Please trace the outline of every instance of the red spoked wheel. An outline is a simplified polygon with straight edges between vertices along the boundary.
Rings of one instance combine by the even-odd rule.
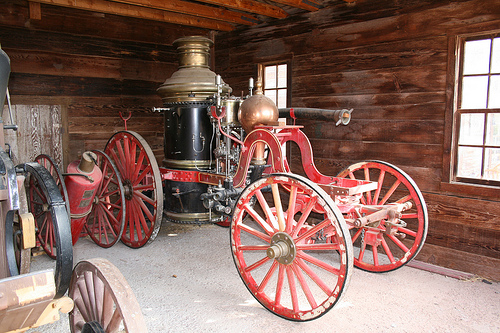
[[[96,164],[102,172],[103,176],[102,182],[96,190],[91,212],[88,217],[85,225],[88,235],[93,239],[95,243],[104,248],[108,248],[114,245],[121,237],[124,228],[126,215],[126,207],[125,192],[121,178],[116,167],[107,154],[98,150],[92,150],[97,156]]]
[[[139,248],[154,240],[160,228],[163,214],[163,190],[159,168],[153,152],[145,140],[137,133],[130,131],[121,131],[111,137],[106,146],[105,151],[111,158],[119,171],[123,184],[126,202],[126,211],[125,226],[121,239],[123,243],[130,247]]]
[[[147,329],[140,307],[132,290],[120,271],[106,259],[98,258],[79,262],[75,267],[71,280],[69,291],[69,296],[74,302],[75,306],[69,317],[71,333],[90,332],[115,332],[146,333]]]
[[[301,176],[290,174],[272,174],[251,184],[241,193],[236,205],[231,226],[231,243],[233,258],[241,278],[252,295],[268,310],[283,318],[295,321],[308,321],[322,316],[338,302],[349,282],[353,264],[353,252],[349,231],[341,213],[327,194],[316,184]]]
[[[385,205],[392,203],[411,203],[411,208],[402,212],[402,215],[396,225],[390,224],[383,219],[360,228],[353,228],[351,232],[355,253],[354,265],[362,269],[373,272],[385,272],[394,270],[403,266],[416,256],[424,244],[428,227],[428,218],[426,205],[423,196],[414,181],[402,170],[388,163],[379,161],[367,161],[354,164],[339,173],[339,177],[361,180],[375,181],[379,184],[376,190],[364,193],[361,198],[361,204],[370,206]],[[356,218],[355,212],[350,212],[347,217]]]

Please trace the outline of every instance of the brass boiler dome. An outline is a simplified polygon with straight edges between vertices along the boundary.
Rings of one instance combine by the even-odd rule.
[[[276,123],[278,120],[279,114],[278,109],[274,102],[271,99],[257,91],[255,95],[249,97],[242,103],[238,112],[238,119],[246,133],[250,133],[257,125],[270,125]]]
[[[161,97],[164,104],[168,104],[180,102],[203,101],[217,93],[217,87],[215,83],[216,74],[209,69],[209,55],[210,49],[213,43],[210,39],[199,36],[191,36],[178,39],[172,44],[177,48],[179,60],[179,69],[157,89],[157,93]],[[231,92],[232,90],[226,83],[222,82],[223,86],[222,91],[223,95]]]
[[[264,95],[263,95],[259,86],[259,84],[255,95],[249,97],[242,103],[238,112],[238,120],[247,134],[254,130],[257,125],[273,125],[277,123],[279,116],[279,112],[276,105],[271,99]],[[265,144],[259,141],[256,145],[255,151],[253,155],[251,163],[254,165],[260,165],[262,166],[266,164],[265,149]]]

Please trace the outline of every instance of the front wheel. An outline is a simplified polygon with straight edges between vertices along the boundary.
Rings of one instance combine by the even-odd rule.
[[[414,181],[402,170],[388,163],[379,161],[368,161],[354,164],[339,173],[338,177],[378,182],[377,190],[362,193],[361,204],[368,205],[385,205],[393,203],[411,203],[411,209],[403,212],[398,226],[393,226],[382,220],[364,227],[351,229],[355,253],[354,263],[356,267],[372,272],[386,272],[398,269],[413,259],[423,246],[426,237],[428,226],[428,218],[426,205],[423,196]]]
[[[301,176],[290,174],[274,174],[251,183],[241,194],[236,205],[231,226],[231,245],[233,258],[241,278],[250,292],[266,309],[283,318],[295,321],[308,321],[322,316],[336,304],[347,287],[351,275],[353,263],[353,251],[348,229],[341,213],[328,195],[316,184]]]

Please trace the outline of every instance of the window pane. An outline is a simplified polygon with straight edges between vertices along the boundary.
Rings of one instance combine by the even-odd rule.
[[[500,37],[498,37],[493,40],[492,60],[491,71],[491,73],[500,73]]]
[[[264,93],[264,95],[268,97],[276,104],[277,104],[276,90],[265,90]]]
[[[480,76],[478,77],[463,77],[462,94],[462,100],[461,109],[475,109],[486,108],[486,103],[488,80],[488,76]]]
[[[265,89],[269,89],[276,88],[276,66],[269,66],[265,67],[265,81],[264,85]]]
[[[491,42],[490,38],[485,40],[468,41],[465,43],[464,56],[464,74],[484,74],[489,73],[489,68],[490,46]]]
[[[482,152],[482,148],[468,147],[458,147],[458,162],[457,175],[458,177],[475,178],[481,178],[481,168]]]
[[[483,145],[484,127],[484,114],[461,114],[460,125],[459,144],[464,145]]]
[[[489,98],[488,107],[491,108],[500,108],[500,75],[494,75],[490,77],[490,83]]]
[[[287,65],[285,64],[278,66],[278,88],[286,88],[287,86]]]
[[[485,169],[484,178],[491,180],[500,180],[500,149],[486,149],[485,152]]]
[[[491,145],[500,146],[500,114],[488,114],[487,121],[487,126],[486,145]]]
[[[279,89],[278,92],[278,100],[277,107],[280,108],[286,108],[287,104],[286,106],[287,94],[287,90],[285,89]]]

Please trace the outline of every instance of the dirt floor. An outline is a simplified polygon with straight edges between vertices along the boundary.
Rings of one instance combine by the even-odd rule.
[[[356,270],[341,302],[319,319],[308,322],[293,322],[282,319],[263,308],[250,294],[240,279],[233,262],[229,245],[229,230],[214,225],[198,226],[164,223],[157,238],[151,244],[139,249],[131,249],[119,243],[109,249],[102,249],[86,238],[80,239],[74,247],[74,262],[99,257],[106,258],[117,266],[130,284],[141,306],[149,332],[287,332],[480,332],[500,333],[500,285],[477,277],[464,281],[408,267],[389,273],[377,274]],[[28,332],[70,332],[66,314],[58,322],[35,329]],[[54,265],[46,255],[33,258],[32,272]]]

